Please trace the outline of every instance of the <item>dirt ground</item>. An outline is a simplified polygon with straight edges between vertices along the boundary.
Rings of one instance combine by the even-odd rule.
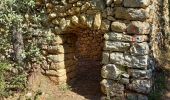
[[[17,95],[7,99],[8,100],[18,100],[19,97],[20,99],[21,100],[26,100],[26,98],[33,98],[30,100],[34,100],[36,98],[37,98],[36,100],[100,100],[101,96],[100,85],[101,78],[100,73],[101,67],[100,63],[96,62],[83,62],[77,67],[79,67],[76,79],[73,84],[67,85],[57,85],[51,82],[48,78],[44,76],[40,73],[39,69],[33,73],[32,74],[29,79],[29,91],[25,92],[26,93],[22,96]],[[40,95],[37,94],[39,93]],[[83,68],[82,66],[83,64]]]

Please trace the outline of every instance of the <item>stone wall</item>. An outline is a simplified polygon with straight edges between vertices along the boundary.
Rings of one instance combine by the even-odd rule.
[[[108,2],[106,10],[107,14],[107,19],[113,16],[114,20],[115,21],[111,21],[111,30],[104,35],[105,41],[105,46],[103,54],[103,61],[102,61],[104,65],[102,69],[102,77],[104,78],[102,82],[101,83],[102,90],[105,94],[109,94],[106,92],[109,91],[111,96],[118,98],[126,98],[136,100],[144,100],[148,99],[146,95],[151,91],[152,83],[152,73],[154,69],[154,64],[152,58],[152,53],[150,50],[151,47],[150,42],[150,38],[149,38],[152,31],[150,11],[151,9],[154,5],[153,5],[151,0],[125,0],[123,1],[119,0],[115,0],[115,2],[110,4]],[[109,12],[114,12],[110,15]]]
[[[90,49],[81,47],[77,49],[80,55],[86,56],[94,59],[100,58],[101,52],[102,50],[102,60],[103,66],[101,70],[101,75],[103,79],[101,82],[101,89],[104,94],[112,98],[135,100],[147,100],[147,96],[150,92],[152,88],[153,82],[153,73],[155,69],[155,58],[157,54],[156,48],[157,49],[160,43],[158,37],[160,31],[161,33],[160,22],[160,16],[159,14],[161,6],[162,1],[156,0],[46,0],[46,7],[48,12],[48,16],[53,28],[52,33],[54,38],[53,43],[49,44],[44,44],[42,49],[46,58],[42,67],[42,73],[58,84],[62,84],[67,82],[73,79],[76,74],[76,61],[75,57],[76,47],[74,46],[77,40],[79,41],[83,40],[82,43],[92,49],[96,49],[96,52],[89,52]],[[88,44],[87,42],[92,41],[90,40],[94,41]],[[97,37],[98,40],[93,39]],[[74,37],[78,37],[77,39]]]

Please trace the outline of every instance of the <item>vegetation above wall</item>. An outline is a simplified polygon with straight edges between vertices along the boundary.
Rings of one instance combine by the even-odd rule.
[[[35,0],[1,0],[0,3],[0,95],[3,96],[7,96],[15,91],[20,91],[25,89],[27,81],[27,78],[28,74],[31,70],[32,69],[30,65],[33,63],[39,63],[43,57],[40,52],[39,46],[42,41],[50,40],[50,28],[46,20],[46,15],[47,15],[43,5],[40,5],[36,6],[36,4]]]

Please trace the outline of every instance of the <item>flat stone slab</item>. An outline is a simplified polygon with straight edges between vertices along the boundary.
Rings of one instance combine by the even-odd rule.
[[[145,20],[148,18],[149,18],[149,12],[147,10],[143,9],[138,9],[130,8],[116,7],[115,10],[115,17],[119,19],[134,20],[144,21]]]
[[[115,51],[120,51],[118,52],[122,51],[126,51],[130,50],[130,43],[120,42],[109,41],[105,41],[104,50]]]
[[[123,3],[124,7],[137,7],[146,8],[148,5],[149,7],[150,1],[151,0],[124,0]]]

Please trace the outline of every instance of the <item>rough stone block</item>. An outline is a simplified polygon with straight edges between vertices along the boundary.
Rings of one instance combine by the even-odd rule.
[[[146,20],[149,16],[148,11],[147,11],[143,9],[136,9],[130,8],[116,7],[115,10],[115,17],[119,19],[134,20],[138,20],[142,21]]]
[[[148,94],[151,90],[152,84],[151,80],[133,80],[131,84],[127,84],[129,85],[127,86],[129,89],[137,92],[140,93]]]
[[[64,61],[65,57],[64,56],[66,55],[62,54],[57,54],[59,55],[48,55],[47,57],[49,62],[55,62],[55,63]]]
[[[110,61],[111,63],[120,65],[125,66],[132,66],[131,59],[132,61],[132,59],[130,55],[126,55],[126,56],[122,53],[114,52],[110,54]]]
[[[65,43],[65,39],[66,40],[64,36],[62,35],[57,35],[53,38],[53,42],[52,40],[53,44],[61,44]]]
[[[124,70],[121,70],[121,68],[118,68],[121,66],[117,66],[113,64],[109,64],[104,66],[103,66],[101,70],[101,76],[104,78],[110,79],[117,80],[118,77],[123,73],[124,73]]]
[[[126,24],[119,21],[114,21],[116,22],[112,22],[111,27],[112,31],[119,32],[124,32],[125,31],[127,26],[126,25]]]
[[[63,62],[56,62],[58,63],[53,62],[50,64],[49,69],[54,70],[64,69],[66,66],[65,65],[65,61],[61,61]]]
[[[143,55],[141,56],[145,55],[148,55],[149,53],[150,48],[149,50],[149,44],[146,42],[142,42],[144,43],[134,43],[130,49],[131,54],[134,55]]]
[[[79,23],[79,18],[78,17],[74,15],[73,17],[72,15],[71,21],[73,25],[78,25]]]
[[[91,5],[89,2],[86,2],[85,4],[81,6],[81,12],[83,12],[87,11],[87,8],[88,10]]]
[[[64,34],[63,33],[59,26],[55,26],[54,30],[55,28],[55,31],[54,31],[56,35],[60,34]]]
[[[149,6],[150,2],[150,0],[124,0],[123,3],[124,6],[127,7],[140,7],[144,8],[148,6]]]
[[[105,41],[104,48],[104,50],[115,51],[128,51],[130,48],[130,43],[120,42],[109,41]]]
[[[74,59],[75,54],[74,53],[70,53],[68,54],[64,54],[52,55],[48,55],[47,57],[49,62],[55,62],[55,63],[64,61],[65,60]]]
[[[104,35],[105,40],[109,40],[118,41],[127,42],[132,41],[132,37],[128,35],[126,35],[122,33],[113,32],[109,32],[105,34]]]
[[[122,0],[113,0],[114,2],[114,4],[119,5],[124,1]]]
[[[68,25],[69,23],[68,24],[65,18],[62,18],[59,23],[60,27],[61,30],[64,31],[66,30],[67,26],[70,26]]]
[[[102,17],[101,19],[101,13],[97,13],[95,16],[93,25],[94,29],[98,30],[99,29],[100,29]]]
[[[115,21],[116,19],[112,16],[107,16],[107,19],[110,21]]]
[[[146,22],[134,21],[132,21],[127,27],[127,33],[130,34],[139,34],[137,35],[144,34],[149,34],[151,29],[150,24]]]
[[[105,6],[105,0],[91,0],[92,4],[97,8],[95,9],[104,10]]]
[[[104,31],[109,31],[110,29],[111,24],[110,26],[111,22],[108,20],[102,20],[101,26],[101,30]]]
[[[46,60],[42,60],[44,61],[41,61],[41,65],[40,65],[42,69],[47,70],[51,69],[49,67],[49,65]]]
[[[59,54],[70,53],[74,53],[75,51],[75,47],[72,47],[68,45],[57,45],[55,46],[48,46],[47,49],[48,54]]]
[[[108,7],[107,6],[106,11],[107,16],[113,16],[114,14],[114,9],[110,7]]]
[[[105,79],[101,81],[101,89],[104,94],[107,94],[111,96],[120,96],[124,95],[124,85],[118,83],[112,80],[107,80]]]
[[[86,11],[86,14],[89,15],[97,15],[95,14],[99,13],[101,12],[98,10],[92,9],[90,9]]]
[[[132,37],[132,41],[131,39],[132,43],[139,43],[144,42],[148,42],[149,39],[147,35],[135,35],[133,36]]]
[[[122,84],[129,84],[130,83],[130,79],[128,78],[120,78],[119,82]]]
[[[132,56],[132,67],[135,68],[143,69],[147,69],[147,68],[149,64],[149,59],[150,59],[148,55],[144,55],[146,56]]]
[[[113,2],[113,0],[106,0],[107,7],[108,6],[110,6]]]
[[[80,0],[68,0],[69,3],[74,3]]]
[[[110,55],[109,52],[103,52],[102,57],[102,64],[108,64],[110,59]]]
[[[109,32],[105,34],[104,35],[105,40],[120,41],[125,42],[138,43],[145,42],[149,40],[147,35],[136,35],[132,36],[121,33],[113,32]]]
[[[80,24],[85,25],[87,24],[86,21],[87,20],[85,15],[83,14],[79,16]]]
[[[53,19],[57,17],[57,14],[53,12],[54,13],[50,13],[49,16],[50,19]]]
[[[87,18],[87,22],[86,22],[88,27],[91,28],[92,28],[94,20],[94,16],[90,15],[85,18]]]
[[[72,16],[77,14],[80,13],[81,8],[80,7],[76,7],[74,6],[66,12],[68,16],[69,15]]]
[[[49,65],[49,69],[53,70],[66,69],[68,69],[66,68],[74,65],[76,65],[76,60],[70,59],[71,60],[67,60],[60,62],[54,63],[56,62],[51,62],[50,67]]]
[[[133,60],[131,55],[129,54],[124,54],[125,61],[125,65],[128,66],[132,66],[132,64]]]
[[[133,69],[128,69],[128,73],[132,78],[136,78],[137,80],[137,78],[144,79],[150,79],[152,76],[152,70],[151,69],[147,70],[143,70]]]

